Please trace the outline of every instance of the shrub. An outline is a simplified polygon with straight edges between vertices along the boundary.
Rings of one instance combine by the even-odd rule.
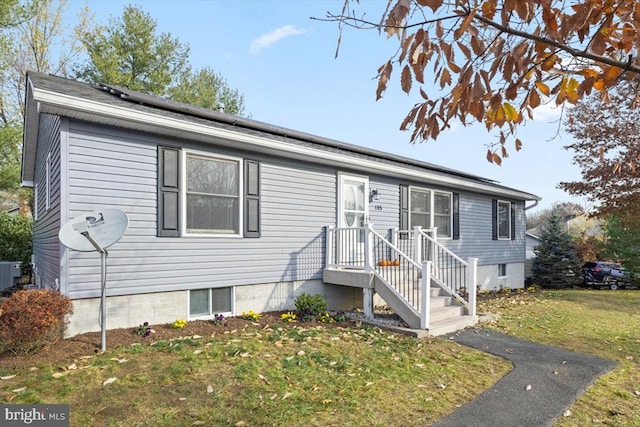
[[[32,222],[31,218],[20,215],[13,215],[3,212],[0,215],[0,260],[7,261],[21,261],[24,266],[29,265],[32,252]]]
[[[64,316],[73,313],[73,308],[71,300],[57,291],[47,290],[24,290],[13,293],[10,297],[0,300],[0,349],[8,350],[16,354],[33,354],[63,338],[66,327]]]
[[[306,293],[303,293],[295,299],[295,306],[299,316],[303,322],[314,320],[327,311],[327,300],[320,294],[311,295]]]

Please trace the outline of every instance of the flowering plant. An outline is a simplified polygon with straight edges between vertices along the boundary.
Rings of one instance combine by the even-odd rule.
[[[292,322],[296,320],[296,314],[292,312],[288,312],[286,313],[282,313],[280,317],[281,321],[289,323]]]
[[[186,320],[182,319],[176,319],[171,325],[172,328],[176,329],[180,329],[184,328],[187,324],[188,323]]]
[[[211,321],[214,325],[223,326],[227,326],[227,320],[223,314],[216,314]]]
[[[137,328],[136,333],[141,336],[146,337],[150,335],[152,331],[151,327],[150,327],[148,322],[145,322]]]
[[[256,313],[252,310],[248,311],[250,312],[242,312],[242,318],[246,320],[252,321],[254,322],[259,320],[260,316],[260,314],[258,313]]]
[[[327,323],[332,323],[335,321],[333,317],[327,312],[323,314],[319,317],[320,322]]]

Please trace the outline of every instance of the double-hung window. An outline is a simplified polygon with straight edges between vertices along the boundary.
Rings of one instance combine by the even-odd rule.
[[[213,157],[187,153],[186,158],[186,234],[229,234],[236,235],[240,233],[240,220],[241,210],[240,197],[241,185],[239,160]]]
[[[261,226],[260,205],[261,182],[260,177],[260,161],[223,155],[185,150],[175,147],[158,146],[158,197],[157,224],[159,237],[203,236],[226,236],[250,238],[259,238]]]
[[[511,203],[503,201],[498,201],[497,212],[497,221],[498,239],[503,240],[511,239]]]
[[[416,187],[410,187],[410,204],[409,208],[410,214],[410,228],[417,226],[427,229],[433,227],[437,227],[437,237],[452,238],[452,193],[437,191]]]

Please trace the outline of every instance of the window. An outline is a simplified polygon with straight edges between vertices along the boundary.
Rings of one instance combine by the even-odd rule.
[[[507,275],[507,265],[505,264],[498,264],[498,277],[506,277]]]
[[[188,154],[186,158],[186,232],[197,234],[239,234],[240,214],[240,161]]]
[[[189,291],[189,316],[191,319],[195,318],[210,317],[217,314],[230,314],[233,312],[232,301],[233,292],[231,287],[225,287],[223,288],[199,289]]]
[[[410,187],[410,204],[409,208],[410,214],[410,229],[416,226],[426,228],[437,227],[437,236],[448,238],[452,237],[452,194],[443,192],[429,190],[415,187]]]
[[[158,146],[157,234],[159,237],[204,236],[230,236],[250,238],[259,238],[261,227],[261,203],[260,162],[254,160],[234,158],[207,153],[185,152],[179,148]]]
[[[498,239],[511,239],[511,202],[498,201],[497,219]]]

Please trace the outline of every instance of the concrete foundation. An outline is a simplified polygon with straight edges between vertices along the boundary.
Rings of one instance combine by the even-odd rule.
[[[480,286],[480,290],[497,290],[501,288],[508,288],[515,289],[524,287],[524,263],[511,263],[506,265],[506,276],[502,277],[498,276],[498,265],[486,265],[478,266],[477,279]]]
[[[303,293],[320,294],[327,298],[329,310],[349,310],[362,307],[362,289],[326,284],[319,280],[304,281],[238,286],[234,289],[233,316],[252,310],[257,313],[272,311],[295,310],[295,297]],[[107,330],[122,328],[134,328],[147,321],[150,325],[170,323],[180,318],[189,320],[189,309],[188,302],[189,290],[171,292],[113,296],[107,298]],[[97,332],[101,330],[99,322],[100,314],[100,298],[90,298],[73,300],[74,314],[70,316],[67,331],[69,337],[88,332]]]

